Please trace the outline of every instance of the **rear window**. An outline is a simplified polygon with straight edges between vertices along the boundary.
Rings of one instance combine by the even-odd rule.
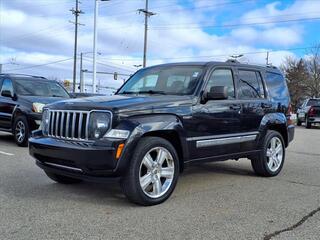
[[[262,80],[259,72],[255,71],[245,70],[239,70],[239,84],[240,88],[239,97],[241,99],[247,99],[264,98],[264,90]]]
[[[268,72],[266,74],[266,82],[270,96],[273,100],[278,101],[288,100],[289,96],[289,94],[286,82],[283,76],[280,74]]]
[[[307,106],[320,106],[320,99],[311,99],[307,102]]]

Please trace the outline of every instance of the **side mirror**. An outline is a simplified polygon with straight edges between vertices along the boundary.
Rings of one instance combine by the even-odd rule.
[[[215,87],[211,87],[210,91],[206,93],[206,95],[205,99],[208,100],[223,100],[228,99],[228,95],[227,88],[226,86],[213,86]]]
[[[14,98],[14,94],[10,91],[8,90],[4,90],[1,92],[1,96],[6,97]]]

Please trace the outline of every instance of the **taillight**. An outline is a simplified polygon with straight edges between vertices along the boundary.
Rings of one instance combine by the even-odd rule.
[[[313,107],[311,107],[308,112],[309,117],[314,117],[316,114],[316,109]]]
[[[292,125],[293,123],[292,118],[291,120],[292,112],[292,108],[291,104],[289,104],[286,116],[287,118],[287,123],[288,125]]]

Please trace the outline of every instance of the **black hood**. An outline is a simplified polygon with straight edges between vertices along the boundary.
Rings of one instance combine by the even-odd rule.
[[[123,112],[132,111],[147,110],[167,108],[174,108],[182,106],[190,106],[192,102],[192,97],[188,96],[156,95],[113,95],[115,96],[92,97],[86,98],[74,99],[62,101],[52,104],[48,106],[49,108],[63,110],[63,109],[86,110],[91,110],[95,109],[100,110],[110,110],[114,112]]]

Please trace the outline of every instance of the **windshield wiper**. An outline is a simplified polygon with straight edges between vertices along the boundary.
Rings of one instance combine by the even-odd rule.
[[[130,91],[124,91],[122,92],[118,93],[120,94],[138,94],[138,92]]]
[[[150,90],[146,91],[139,91],[138,94],[158,94],[165,95],[167,94],[163,91],[159,91]]]
[[[158,94],[165,95],[167,94],[163,91],[156,91],[152,90],[149,90],[145,91],[124,91],[118,94]]]

